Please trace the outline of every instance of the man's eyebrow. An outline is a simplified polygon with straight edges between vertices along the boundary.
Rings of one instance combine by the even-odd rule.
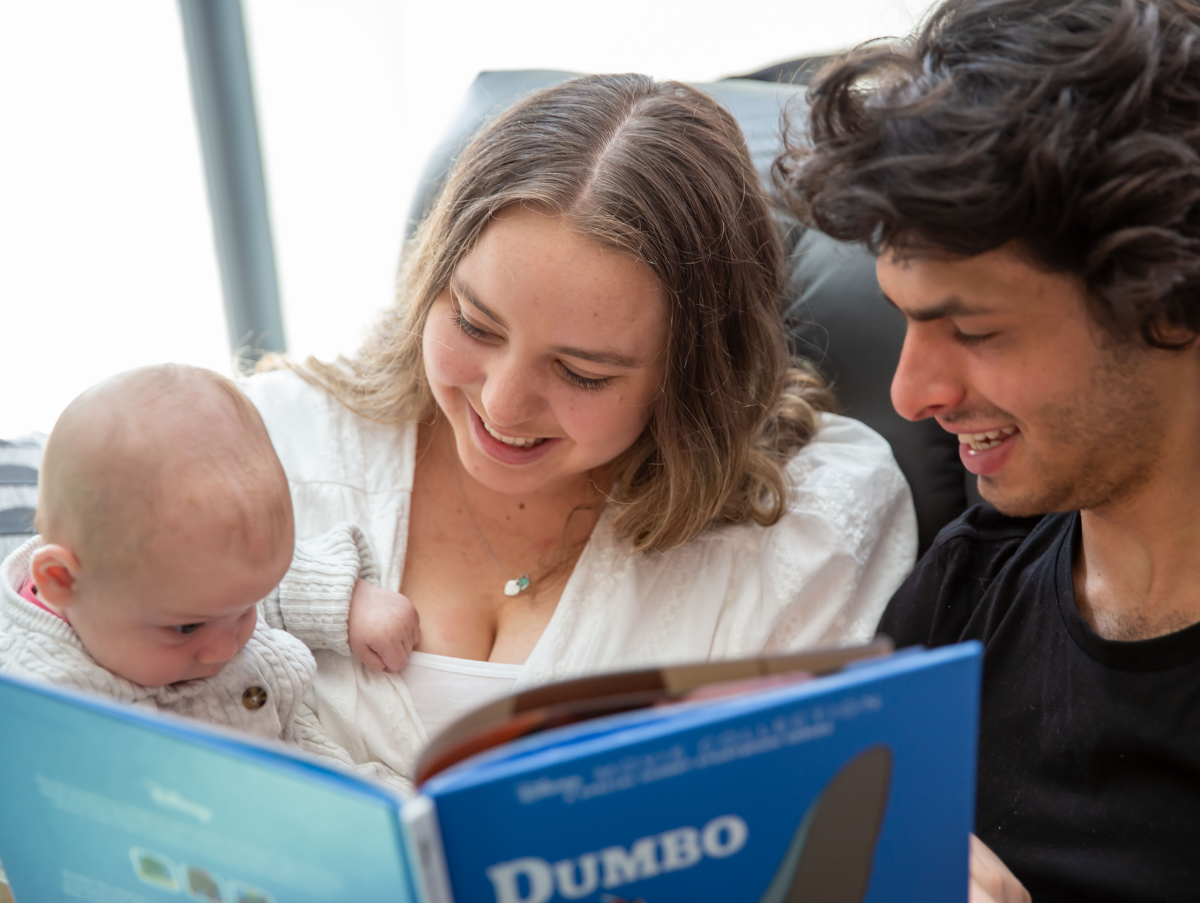
[[[881,291],[881,297],[887,302],[898,309],[910,320],[917,322],[927,322],[948,317],[964,317],[988,315],[993,313],[992,309],[973,307],[957,296],[949,296],[940,303],[927,308],[916,310],[904,310],[892,299],[885,293]]]
[[[484,315],[501,327],[507,328],[502,318],[479,300],[465,283],[458,278],[451,278],[451,286],[453,291],[460,295]]]
[[[616,352],[606,351],[594,351],[563,346],[554,346],[549,349],[555,353],[584,360],[598,364],[620,368],[632,368],[641,364],[640,359]]]

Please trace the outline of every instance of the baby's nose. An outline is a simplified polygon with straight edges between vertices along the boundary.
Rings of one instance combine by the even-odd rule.
[[[224,631],[213,631],[208,641],[195,657],[200,664],[224,664],[234,657],[238,652],[240,648],[237,638],[232,632]]]

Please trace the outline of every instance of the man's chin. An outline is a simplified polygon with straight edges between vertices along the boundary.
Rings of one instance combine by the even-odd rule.
[[[977,488],[982,499],[1002,514],[1013,517],[1031,517],[1059,511],[1075,510],[1062,504],[1064,500],[1055,499],[1056,493],[1041,491],[1021,491],[1005,486],[1004,481],[995,476],[979,476],[977,480]]]

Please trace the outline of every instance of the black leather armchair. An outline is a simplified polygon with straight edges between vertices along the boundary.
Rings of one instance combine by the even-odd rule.
[[[841,411],[866,423],[889,440],[895,456],[912,489],[917,512],[921,553],[927,548],[940,528],[978,500],[974,478],[964,470],[957,454],[957,440],[932,421],[907,422],[894,411],[890,401],[890,381],[900,354],[905,328],[903,317],[881,299],[872,257],[863,248],[842,244],[814,230],[807,230],[781,216],[789,254],[790,282],[783,300],[794,351],[812,360],[832,383]],[[575,73],[546,70],[480,73],[467,94],[459,116],[426,164],[410,213],[408,230],[410,235],[433,201],[457,152],[486,119],[529,92],[569,78]],[[756,166],[768,186],[770,165],[780,148],[781,112],[786,104],[795,123],[803,123],[803,87],[740,77],[698,86],[721,101],[739,120]]]

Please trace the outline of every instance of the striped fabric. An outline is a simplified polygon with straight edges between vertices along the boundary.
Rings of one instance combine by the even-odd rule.
[[[36,504],[38,472],[43,447],[47,437],[41,433],[33,433],[14,440],[0,440],[0,559],[4,558],[34,534],[33,522]]]

